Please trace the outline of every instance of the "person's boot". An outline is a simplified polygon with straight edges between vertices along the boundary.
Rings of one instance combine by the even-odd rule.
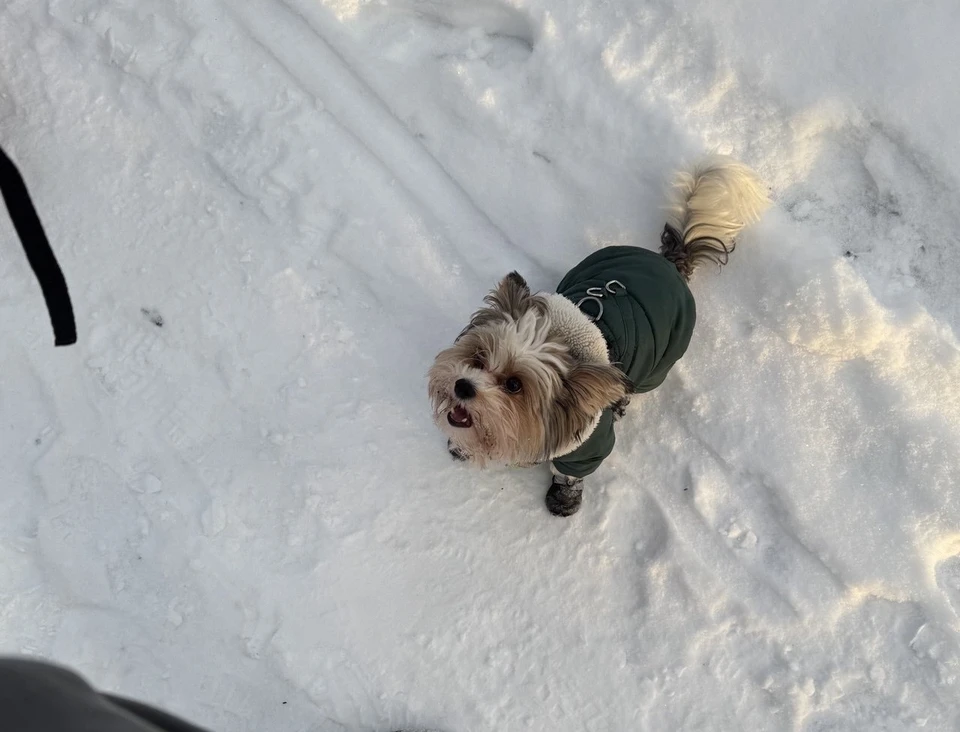
[[[546,506],[551,513],[558,516],[565,517],[575,514],[580,508],[582,500],[583,479],[566,476],[554,476],[552,484],[545,498]]]

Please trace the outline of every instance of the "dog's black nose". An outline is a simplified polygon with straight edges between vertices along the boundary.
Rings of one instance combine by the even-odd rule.
[[[459,399],[466,400],[471,399],[476,396],[476,390],[472,382],[465,379],[459,379],[455,382],[454,389],[455,394]]]

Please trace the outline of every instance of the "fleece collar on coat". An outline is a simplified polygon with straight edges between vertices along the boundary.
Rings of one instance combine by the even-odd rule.
[[[583,363],[609,363],[609,355],[606,341],[600,329],[572,302],[562,294],[554,293],[546,296],[551,325],[567,345],[575,359]]]

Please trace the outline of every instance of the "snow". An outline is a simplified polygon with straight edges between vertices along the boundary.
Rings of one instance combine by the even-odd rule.
[[[958,5],[952,0],[918,3],[733,1],[455,0],[210,0],[7,0],[0,13],[0,142],[22,170],[72,290],[79,344],[55,350],[42,299],[8,219],[0,215],[0,461],[0,649],[69,663],[101,687],[162,705],[217,730],[386,730],[402,726],[464,731],[804,730],[955,730],[960,723],[960,347],[960,186]],[[543,508],[547,469],[474,471],[451,462],[429,417],[424,373],[499,276],[517,267],[536,288],[549,289],[586,253],[609,242],[657,246],[664,181],[679,164],[717,147],[759,170],[778,205],[744,238],[724,272],[701,271],[693,282],[700,318],[691,348],[660,389],[633,402],[613,455],[589,482],[580,514],[557,520]]]

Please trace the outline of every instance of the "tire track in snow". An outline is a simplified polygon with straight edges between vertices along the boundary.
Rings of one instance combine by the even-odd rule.
[[[491,271],[498,273],[520,267],[539,270],[521,249],[515,246],[465,190],[404,126],[386,104],[359,75],[349,62],[305,15],[285,1],[253,0],[236,6],[221,5],[224,10],[273,61],[280,66],[303,92],[318,99],[349,135],[390,173],[422,210],[430,213],[463,257],[465,265],[486,281]],[[273,18],[273,23],[262,23],[264,17]]]

